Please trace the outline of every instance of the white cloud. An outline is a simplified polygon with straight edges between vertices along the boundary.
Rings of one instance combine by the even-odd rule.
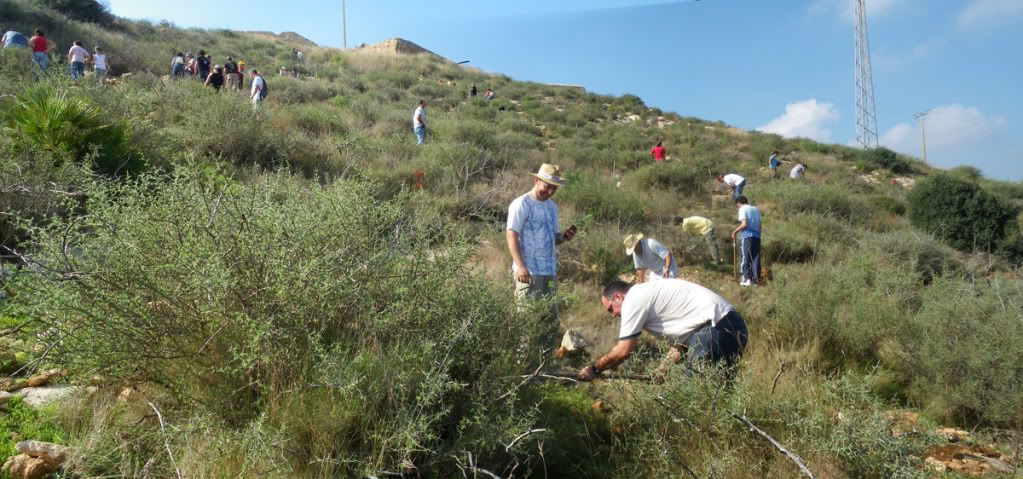
[[[758,131],[777,134],[787,138],[801,137],[824,141],[830,141],[831,130],[823,126],[826,122],[838,120],[839,114],[832,103],[820,103],[815,99],[809,99],[786,105],[784,114],[765,125],[757,128]]]
[[[1003,116],[988,117],[975,107],[968,107],[958,104],[950,104],[932,108],[925,118],[925,130],[928,148],[951,150],[973,145],[994,135],[1005,126],[1007,119]],[[879,140],[880,144],[894,150],[918,156],[921,152],[919,122],[904,122],[896,125],[883,134]]]
[[[1023,0],[973,0],[959,15],[957,21],[958,28],[962,30],[968,30],[981,29],[1010,21],[1015,17],[1023,15]]]

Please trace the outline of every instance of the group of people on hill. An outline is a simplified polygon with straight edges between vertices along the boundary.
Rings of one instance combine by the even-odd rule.
[[[580,370],[578,380],[591,381],[606,370],[622,363],[633,353],[643,330],[657,337],[670,339],[672,345],[668,359],[692,366],[699,362],[718,362],[730,367],[736,363],[748,342],[748,332],[744,321],[734,306],[718,294],[698,284],[678,278],[678,260],[662,242],[636,232],[624,238],[625,253],[632,257],[636,272],[635,285],[613,280],[601,293],[601,307],[621,321],[617,344],[609,351]],[[506,232],[507,247],[511,256],[516,299],[522,307],[535,300],[547,303],[547,332],[540,337],[545,354],[552,350],[560,322],[556,295],[558,265],[556,247],[573,239],[578,231],[575,225],[560,231],[557,205],[551,199],[558,189],[567,183],[557,165],[543,164],[533,176],[533,185],[530,191],[514,199],[509,205]],[[732,240],[742,242],[744,254],[742,286],[754,286],[758,281],[759,242],[762,229],[759,210],[750,204],[746,196],[738,195],[735,201],[738,212],[738,225],[731,233]],[[701,216],[678,216],[673,220],[685,233],[703,235],[715,263],[721,262],[714,222]]]
[[[488,101],[492,100],[496,98],[495,92],[491,89],[487,88],[483,95],[484,99]],[[478,96],[478,91],[476,83],[472,82],[470,87],[469,94],[470,99],[474,98]]]
[[[0,40],[4,49],[31,49],[31,56],[32,64],[38,67],[37,73],[48,74],[51,61],[51,52],[57,49],[55,44],[46,37],[45,32],[41,29],[36,29],[32,37],[27,38],[19,32],[11,30],[5,32]],[[100,46],[96,45],[91,53],[82,46],[81,40],[74,40],[67,53],[68,73],[71,79],[76,82],[85,77],[86,65],[91,63],[97,84],[102,85],[109,69],[109,64],[106,54]]]
[[[246,66],[244,59],[235,60],[232,56],[227,56],[224,64],[214,64],[212,57],[204,50],[199,50],[198,54],[177,52],[171,60],[171,80],[194,78],[218,92],[225,91],[243,91]],[[249,95],[254,107],[258,109],[267,95],[268,89],[266,82],[258,70],[252,68],[249,72],[251,78]]]

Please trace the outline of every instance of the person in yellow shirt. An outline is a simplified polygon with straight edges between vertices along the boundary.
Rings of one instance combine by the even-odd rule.
[[[675,225],[680,225],[682,230],[687,234],[696,235],[702,235],[707,243],[713,261],[717,263],[721,262],[720,254],[716,236],[715,227],[713,222],[706,218],[698,216],[692,216],[688,217],[680,216],[676,216],[673,221]]]

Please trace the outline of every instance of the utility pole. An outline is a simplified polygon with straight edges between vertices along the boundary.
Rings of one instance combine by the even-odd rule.
[[[343,37],[342,48],[347,49],[347,42],[346,21],[346,17],[345,0],[341,0],[342,20],[342,31]]]
[[[864,0],[854,0],[855,4],[855,80],[855,99],[857,115],[856,120],[856,141],[861,148],[876,148],[878,144],[875,110],[875,102],[873,90],[871,67]]]
[[[914,119],[919,119],[920,123],[921,132],[922,152],[922,159],[924,163],[927,163],[926,141],[925,132],[925,118],[929,111],[930,110],[925,110],[925,111],[914,114]]]

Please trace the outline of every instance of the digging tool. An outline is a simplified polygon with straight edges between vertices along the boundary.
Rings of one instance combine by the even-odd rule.
[[[732,242],[733,256],[733,280],[738,283],[738,273],[737,252],[737,245],[734,238]]]

